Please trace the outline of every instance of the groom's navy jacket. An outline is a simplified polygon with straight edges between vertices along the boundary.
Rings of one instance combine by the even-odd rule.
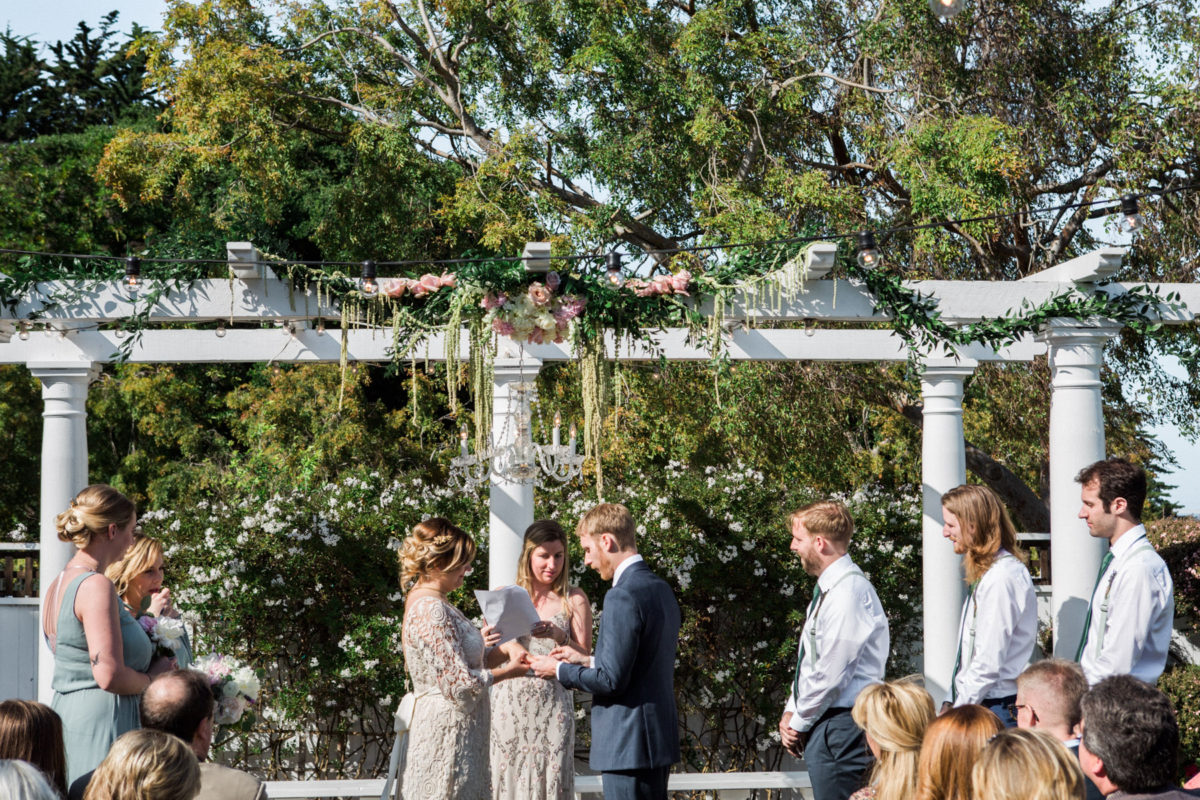
[[[644,562],[636,562],[624,570],[618,583],[605,594],[593,669],[564,663],[560,668],[561,683],[593,694],[590,767],[598,771],[621,771],[668,766],[680,760],[677,713],[674,695],[673,677],[681,610],[669,585],[651,572]]]

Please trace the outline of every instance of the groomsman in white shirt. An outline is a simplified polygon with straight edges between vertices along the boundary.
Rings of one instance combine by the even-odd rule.
[[[889,648],[889,627],[875,589],[846,553],[855,527],[847,510],[840,502],[822,501],[803,507],[790,516],[791,550],[798,555],[806,572],[818,579],[801,634],[791,691],[779,725],[782,743],[789,753],[805,759],[815,800],[843,800],[862,786],[871,760],[863,731],[854,723],[850,711],[860,690],[883,679]]]
[[[942,495],[944,535],[951,543],[955,553],[963,556],[969,590],[961,611],[958,643],[952,674],[950,692],[942,708],[978,703],[992,710],[1009,728],[1018,724],[1010,710],[1016,700],[1017,679],[1029,662],[1035,644],[1038,620],[1036,594],[1023,551],[1017,546],[1015,529],[997,494],[981,485],[960,485]]]
[[[1091,686],[1113,675],[1127,674],[1153,685],[1164,670],[1173,624],[1174,606],[1173,583],[1166,564],[1149,542],[1140,519],[1146,493],[1145,471],[1123,459],[1112,458],[1091,464],[1075,477],[1082,487],[1082,507],[1078,516],[1086,521],[1091,536],[1109,540],[1110,548],[1100,566],[1076,656]]]

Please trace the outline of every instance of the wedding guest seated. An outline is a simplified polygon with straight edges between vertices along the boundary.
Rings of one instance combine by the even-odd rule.
[[[162,544],[151,536],[138,535],[122,560],[109,566],[105,571],[105,576],[113,583],[117,593],[126,610],[135,619],[145,616],[159,618],[180,619],[180,613],[173,603],[170,590],[163,585],[164,573],[164,558]],[[174,655],[177,667],[185,670],[193,663],[194,659],[189,640],[185,631]]]
[[[198,761],[190,749],[176,737],[160,731],[140,729],[125,733],[115,741],[108,754],[96,769],[84,795],[84,800],[194,800],[200,788],[200,774]]]
[[[973,800],[994,800],[998,798],[1019,798],[1023,800],[1083,800],[1085,795],[1082,772],[1077,758],[1054,736],[1042,730],[1020,728],[1006,730],[993,738],[984,748],[972,771]]]
[[[60,796],[66,797],[66,769],[62,722],[58,715],[46,705],[34,701],[20,700],[6,700],[0,703],[0,759],[16,759],[37,767]],[[0,791],[0,797],[6,796]]]
[[[1079,664],[1062,659],[1048,659],[1032,663],[1017,679],[1017,699],[1012,712],[1020,728],[1037,729],[1056,737],[1078,759],[1079,745],[1078,730],[1081,717],[1080,701],[1087,690],[1087,681]],[[1092,782],[1085,778],[1086,800],[1102,800],[1103,796]]]
[[[916,793],[920,750],[926,729],[936,716],[933,697],[911,678],[894,682],[874,684],[862,690],[856,699],[852,711],[852,719],[864,731],[867,744],[876,761],[868,785],[851,796],[851,800],[908,800]]]
[[[981,705],[966,705],[951,708],[929,724],[925,734],[919,760],[918,785],[915,797],[919,800],[971,800],[971,772],[979,754],[989,739],[1006,728],[996,715]]]
[[[1112,799],[1136,796],[1141,800],[1178,800],[1200,797],[1200,793],[1178,788],[1175,780],[1178,761],[1179,735],[1178,723],[1169,699],[1158,689],[1129,675],[1118,675],[1101,680],[1082,699],[1080,761],[1084,774],[1091,778],[1101,792]]]
[[[47,781],[43,773],[36,767],[22,760],[0,760],[0,798],[7,800],[61,800],[59,796]]]

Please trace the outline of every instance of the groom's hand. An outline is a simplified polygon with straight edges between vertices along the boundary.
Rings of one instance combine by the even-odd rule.
[[[555,659],[586,667],[590,666],[590,657],[569,646],[560,646],[551,651],[550,656]]]
[[[530,666],[536,676],[543,678],[555,678],[559,661],[551,655],[530,655],[528,658]]]

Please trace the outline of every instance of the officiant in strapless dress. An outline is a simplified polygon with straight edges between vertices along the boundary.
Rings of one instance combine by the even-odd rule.
[[[405,540],[400,553],[402,587],[407,593],[402,635],[406,666],[417,697],[410,726],[405,769],[401,785],[404,800],[488,800],[492,796],[489,763],[489,686],[526,674],[528,666],[519,655],[509,660],[500,648],[485,648],[485,636],[500,637],[487,628],[481,633],[446,597],[461,586],[477,551],[472,538],[447,520],[434,517],[417,524]]]
[[[494,800],[570,800],[573,796],[574,774],[574,704],[572,692],[557,682],[530,676],[504,683],[491,689],[491,765]],[[566,533],[559,524],[551,520],[535,521],[525,532],[521,558],[518,565],[517,583],[528,592],[541,619],[528,635],[501,646],[515,658],[526,652],[544,656],[557,646],[570,646],[585,655],[590,654],[593,622],[590,601],[580,589],[568,586],[569,570]]]

